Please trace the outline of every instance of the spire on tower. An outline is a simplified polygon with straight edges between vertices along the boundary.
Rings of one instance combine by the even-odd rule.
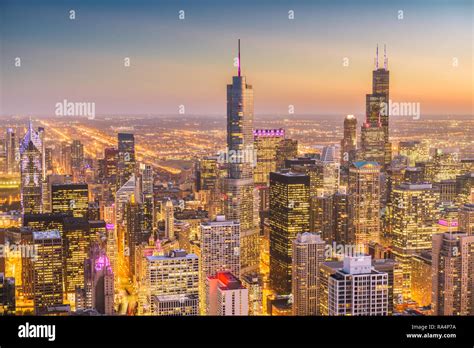
[[[388,68],[388,59],[386,53],[386,46],[384,43],[384,69],[387,70]]]
[[[240,78],[241,74],[241,65],[240,58],[241,60],[240,55],[240,39],[238,39],[238,75]]]
[[[379,61],[378,50],[378,45],[377,43],[376,50],[376,54],[375,65],[375,69],[378,70],[379,64],[378,65]]]

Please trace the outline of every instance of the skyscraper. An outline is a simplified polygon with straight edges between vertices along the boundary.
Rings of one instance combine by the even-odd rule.
[[[42,155],[41,151],[42,147],[42,143],[39,135],[33,128],[31,120],[30,122],[27,131],[20,145],[20,161],[21,183],[21,191],[22,213],[42,213],[42,184],[43,178],[42,159]]]
[[[117,187],[119,188],[125,184],[131,177],[135,172],[136,161],[135,156],[135,142],[133,134],[125,133],[118,133],[118,149],[117,172]]]
[[[90,230],[89,222],[85,218],[73,217],[64,217],[64,225],[62,233],[63,249],[63,263],[65,290],[68,297],[72,298],[75,294],[75,290],[77,286],[82,287],[84,279],[84,262],[88,257],[91,244],[95,239],[96,237]]]
[[[279,171],[284,168],[285,168],[285,161],[292,158],[296,158],[298,155],[298,141],[293,139],[290,139],[286,138],[288,139],[283,139],[280,143],[277,150],[277,171]]]
[[[104,167],[105,165],[104,175],[106,182],[110,184],[114,189],[117,185],[118,159],[118,150],[115,148],[106,148],[104,151]],[[115,193],[115,189],[113,190]]]
[[[125,224],[124,252],[125,256],[128,256],[130,274],[136,275],[136,268],[138,260],[137,249],[142,242],[146,242],[149,237],[148,231],[142,230],[143,220],[143,207],[133,194],[125,206],[125,216],[126,226]]]
[[[35,314],[47,313],[49,307],[59,306],[63,305],[63,246],[61,236],[59,230],[51,230],[42,232],[33,232],[33,243],[36,249],[36,258],[32,261],[33,277],[33,291]]]
[[[205,281],[209,276],[213,276],[220,271],[228,271],[238,277],[241,273],[240,250],[240,224],[234,220],[225,220],[225,216],[218,216],[216,221],[205,222],[201,224],[201,253],[200,276],[201,281],[200,288],[201,300],[203,304],[202,309],[206,309],[205,300],[206,286]]]
[[[319,279],[320,267],[325,259],[325,243],[321,238],[319,234],[304,232],[306,233],[299,233],[293,242],[292,251],[292,284],[293,306],[293,315],[319,315],[319,306],[320,288]]]
[[[144,165],[142,171],[142,197],[143,219],[142,228],[147,234],[151,234],[155,221],[154,190],[153,192],[154,182],[154,177],[153,170],[152,166],[148,165]]]
[[[214,191],[218,188],[219,171],[219,167],[218,156],[209,156],[202,158],[199,162],[197,170],[197,191],[205,190]]]
[[[472,296],[474,289],[474,236],[469,236],[465,233],[455,232],[451,233],[447,233],[437,234],[433,235],[432,264],[432,307],[434,315],[474,315],[474,300]]]
[[[88,201],[89,197],[87,184],[51,184],[51,207],[53,213],[70,213],[76,217],[87,217],[88,207]]]
[[[16,173],[18,172],[17,149],[15,131],[11,128],[7,128],[6,135],[5,144],[6,144],[5,148],[6,154],[6,164],[7,168],[6,172],[10,174]]]
[[[232,84],[227,85],[227,144],[229,152],[235,150],[236,163],[229,163],[229,178],[236,179],[245,179],[252,178],[252,163],[248,160],[253,153],[254,149],[253,132],[253,121],[254,113],[253,90],[252,85],[247,84],[246,77],[241,75],[240,44],[239,39],[238,62],[238,75],[232,78]]]
[[[172,201],[168,198],[166,201],[164,208],[165,210],[164,216],[165,214],[165,237],[169,239],[173,239],[175,238],[174,225],[174,207]]]
[[[349,170],[349,183],[348,187],[349,203],[349,215],[352,222],[352,230],[350,234],[351,238],[351,243],[355,243],[359,247],[366,247],[370,241],[378,242],[380,237],[380,164],[373,162],[358,161],[352,164]]]
[[[352,220],[349,218],[349,197],[346,193],[337,192],[333,197],[333,225],[334,233],[333,231],[334,238],[337,243],[348,244],[350,240],[354,240],[350,236]]]
[[[233,77],[231,85],[227,85],[227,140],[228,154],[227,158],[228,172],[228,178],[224,180],[224,190],[225,194],[224,213],[228,219],[238,220],[240,224],[241,240],[240,244],[241,252],[242,273],[257,271],[259,264],[259,251],[258,222],[256,214],[255,199],[253,176],[253,169],[255,158],[253,127],[253,89],[251,85],[247,84],[245,76],[241,76],[240,43],[239,39],[238,75]]]
[[[227,219],[240,222],[240,253],[241,269],[242,273],[250,273],[258,270],[259,252],[258,214],[256,214],[257,202],[256,191],[253,184],[253,179],[236,179],[226,178],[224,181],[224,189],[225,193],[224,202],[224,212]]]
[[[38,127],[38,134],[40,138],[42,146],[41,148],[42,160],[42,172],[43,180],[46,176],[46,156],[45,149],[46,151],[45,142],[46,135],[45,132],[45,128],[43,127]]]
[[[341,165],[346,166],[351,162],[355,160],[355,153],[357,146],[357,120],[354,115],[347,115],[344,120],[343,138],[341,141]]]
[[[255,185],[260,185],[269,186],[269,176],[270,172],[277,172],[277,153],[280,145],[285,136],[284,129],[255,129],[253,132],[256,151],[256,166],[254,170],[254,179]]]
[[[391,144],[389,141],[389,112],[388,108],[389,102],[389,80],[388,61],[384,47],[384,63],[383,67],[379,67],[378,50],[378,45],[375,61],[375,70],[373,71],[372,88],[372,93],[366,95],[366,120],[361,129],[361,133],[362,159],[366,161],[372,161],[377,162],[384,167],[389,164],[391,160]]]
[[[393,239],[393,253],[396,259],[400,264],[403,275],[403,296],[404,300],[411,298],[411,258],[417,253],[424,251],[430,250],[432,245],[432,235],[438,232],[438,221],[440,216],[438,207],[439,201],[439,190],[433,188],[432,184],[413,184],[403,183],[393,190],[392,197],[392,205],[391,219],[393,227],[392,231]]]
[[[84,163],[84,147],[82,143],[78,140],[73,140],[71,146],[71,161],[72,167],[75,169],[81,169]]]
[[[291,273],[292,263],[292,244],[298,233],[303,233],[309,231],[309,210],[310,212],[309,193],[310,183],[309,176],[303,174],[288,172],[270,173],[270,234],[270,282],[273,290],[282,295],[291,293],[291,281],[292,277]]]

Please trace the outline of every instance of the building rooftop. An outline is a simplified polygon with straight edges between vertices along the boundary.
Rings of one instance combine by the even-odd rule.
[[[167,255],[152,255],[145,257],[150,261],[166,260],[173,259],[184,259],[182,258],[189,259],[194,259],[198,258],[198,256],[194,254],[187,254],[185,250],[177,249],[178,250],[173,250]]]
[[[59,230],[50,230],[46,231],[38,231],[32,232],[33,236],[33,240],[37,240],[54,239],[60,239],[61,237]]]
[[[210,279],[217,279],[221,285],[218,287],[222,290],[232,290],[243,289],[245,288],[242,284],[240,280],[230,272],[218,272],[215,276],[211,276],[207,278]]]
[[[207,221],[203,222],[202,221],[201,226],[205,227],[220,226],[236,225],[235,226],[241,225],[240,224],[238,220],[227,220],[223,219],[225,220]]]
[[[380,168],[380,166],[377,162],[369,161],[359,161],[357,162],[353,162],[353,166],[359,169],[375,169]]]

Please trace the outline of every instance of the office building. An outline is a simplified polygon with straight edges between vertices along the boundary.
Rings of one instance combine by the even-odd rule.
[[[43,145],[42,144],[39,134],[33,129],[31,121],[30,121],[27,131],[20,144],[20,162],[21,184],[21,194],[22,212],[23,214],[32,213],[42,213],[42,183],[43,179],[42,154],[41,150]]]
[[[135,173],[136,166],[135,151],[135,140],[133,134],[125,133],[118,133],[118,143],[117,166],[117,187],[119,188],[123,186]]]
[[[88,184],[74,184],[51,184],[51,209],[53,213],[69,213],[76,217],[82,217],[86,218],[88,213],[88,205],[89,199]]]
[[[47,313],[49,307],[63,306],[63,244],[59,230],[49,230],[51,231],[32,232],[32,242],[36,250],[37,257],[32,261],[33,281],[33,298],[35,314],[43,314]]]
[[[460,232],[464,232],[468,234],[469,235],[474,235],[474,204],[465,204],[460,207],[458,215],[458,229]]]
[[[474,236],[470,236],[465,233],[455,232],[449,232],[433,235],[432,264],[432,309],[434,315],[474,315],[474,307],[472,294],[474,289]]]
[[[281,295],[291,294],[292,244],[298,233],[303,233],[309,231],[309,225],[310,205],[309,198],[310,180],[308,175],[288,172],[270,174],[270,210],[269,214],[270,228],[270,278],[271,288]]]
[[[349,183],[348,187],[349,205],[349,215],[352,222],[352,232],[349,234],[354,238],[349,243],[354,243],[359,246],[366,247],[372,241],[378,242],[380,237],[381,222],[380,219],[380,199],[381,194],[380,179],[380,165],[374,162],[354,162],[349,169]]]
[[[207,311],[208,315],[225,316],[245,316],[249,314],[248,301],[248,290],[242,285],[241,281],[230,272],[219,272],[213,276],[207,277],[207,291],[206,295]]]
[[[388,277],[387,273],[378,271],[372,268],[371,260],[370,256],[345,257],[343,267],[344,268],[329,276],[328,283],[328,314],[331,316],[383,316],[388,315]]]
[[[254,142],[256,150],[256,166],[254,170],[254,179],[255,185],[269,186],[269,178],[270,172],[277,172],[277,153],[281,143],[285,136],[284,129],[256,129],[253,131],[254,137]]]
[[[403,271],[403,299],[408,300],[411,296],[411,259],[414,254],[430,250],[432,245],[432,236],[439,231],[438,221],[440,218],[438,205],[439,203],[439,191],[430,184],[413,184],[403,183],[393,190],[392,197],[392,214],[391,219],[393,227],[392,233],[393,247],[393,253],[396,259],[400,264]]]
[[[305,316],[312,315],[319,315],[320,286],[319,281],[320,266],[325,261],[325,243],[319,234],[304,232],[306,233],[299,233],[293,242],[292,249],[292,284],[293,306],[293,315]]]
[[[169,305],[170,298],[160,298],[160,296],[198,296],[199,292],[199,260],[197,255],[192,254],[188,254],[183,250],[172,250],[169,254],[161,256],[157,255],[146,256],[145,277],[146,303],[143,304],[144,309],[144,313],[157,313],[165,309],[156,306],[155,299],[162,301],[162,307],[168,307],[168,311],[170,310]],[[193,312],[198,310],[197,303],[193,302],[194,306]],[[167,305],[163,305],[165,301],[169,301]]]

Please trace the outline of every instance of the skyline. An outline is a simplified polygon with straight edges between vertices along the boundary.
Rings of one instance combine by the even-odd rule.
[[[472,94],[472,64],[471,59],[472,35],[469,29],[471,17],[469,0],[446,3],[439,1],[425,8],[422,1],[380,4],[370,1],[354,4],[345,1],[311,4],[306,1],[265,6],[266,2],[238,4],[208,1],[199,4],[162,2],[155,4],[121,1],[119,6],[107,6],[107,2],[75,4],[71,1],[59,4],[52,1],[43,6],[38,17],[38,6],[29,1],[17,2],[6,1],[2,3],[1,40],[1,96],[0,115],[54,115],[55,104],[65,99],[75,102],[95,102],[97,115],[128,114],[178,114],[179,105],[185,105],[186,115],[201,114],[212,116],[225,115],[225,86],[238,71],[232,62],[237,53],[237,38],[242,40],[242,74],[255,87],[255,115],[288,115],[289,105],[294,105],[295,115],[326,115],[363,114],[374,62],[376,44],[387,45],[388,68],[392,73],[392,101],[421,103],[421,115],[468,115],[473,113]],[[68,20],[68,10],[76,8],[76,20]],[[365,24],[347,29],[350,19]],[[132,66],[125,68],[123,64],[124,57],[130,57]],[[21,56],[22,67],[14,67],[14,59]],[[397,20],[398,9],[404,10],[404,20]],[[177,12],[185,9],[185,20],[179,20]],[[288,20],[288,10],[294,10],[294,20]],[[344,57],[349,58],[349,67],[342,67]],[[452,67],[453,57],[458,58],[459,66]],[[241,21],[235,22],[236,13],[241,14]]]

